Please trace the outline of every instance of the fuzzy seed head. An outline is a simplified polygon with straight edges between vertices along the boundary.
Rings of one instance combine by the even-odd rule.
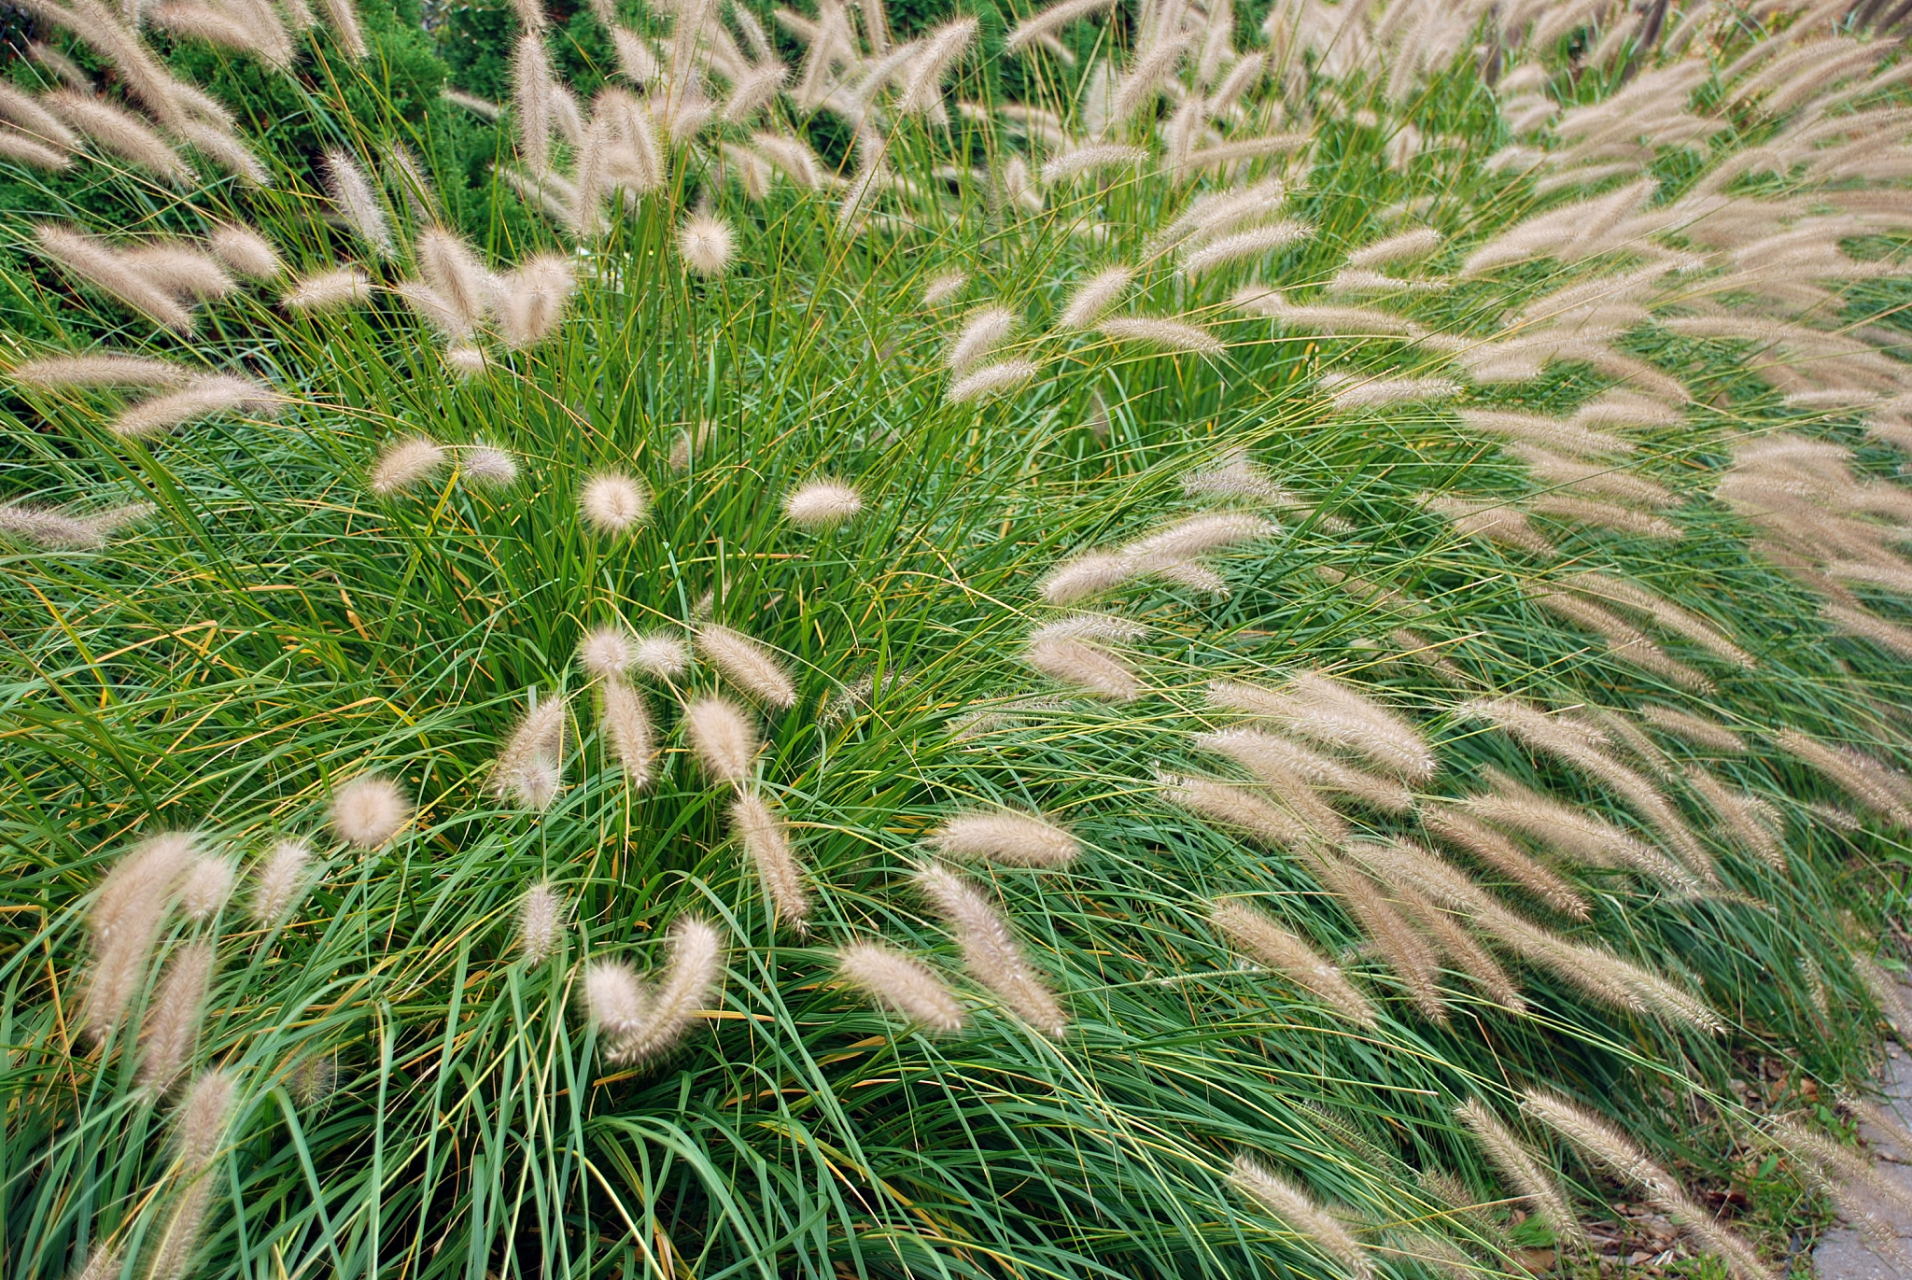
[[[297,904],[309,885],[312,863],[311,850],[305,841],[295,838],[277,840],[271,848],[255,865],[253,873],[253,890],[250,907],[252,917],[256,923],[269,928],[279,924]]]
[[[630,966],[621,962],[599,961],[587,968],[583,986],[584,998],[590,1018],[604,1040],[612,1045],[641,1028],[647,1003],[646,994]]]
[[[550,805],[562,787],[566,722],[564,699],[555,697],[539,701],[525,712],[495,761],[490,785],[495,796],[529,809],[542,810]]]
[[[114,434],[124,439],[141,439],[160,434],[174,427],[227,413],[252,412],[264,415],[275,411],[280,401],[271,391],[247,379],[212,374],[198,379],[185,389],[142,400],[123,410],[111,426]]]
[[[924,287],[922,298],[924,306],[932,308],[937,307],[952,298],[964,288],[969,278],[967,273],[958,271],[939,275],[930,280]]]
[[[1010,335],[1017,323],[1017,316],[1005,307],[990,307],[973,313],[950,346],[946,359],[947,366],[958,378],[968,372]]]
[[[880,1006],[911,1020],[930,1032],[945,1034],[960,1031],[966,1019],[962,1008],[945,984],[923,963],[891,947],[873,943],[855,943],[837,952],[839,976]]]
[[[1004,865],[1056,869],[1068,866],[1081,850],[1076,836],[1039,815],[1004,811],[960,814],[947,819],[929,836],[929,844],[950,857],[990,860]]]
[[[565,912],[565,903],[548,883],[540,882],[527,891],[520,905],[518,937],[519,947],[529,967],[536,967],[556,952],[562,941]]]
[[[288,1073],[286,1084],[288,1092],[296,1105],[305,1110],[311,1110],[320,1106],[328,1100],[337,1086],[338,1067],[335,1055],[316,1055],[301,1062]]]
[[[490,367],[490,362],[483,349],[472,343],[460,342],[448,347],[444,353],[445,364],[454,376],[461,380],[470,380],[484,375]],[[472,450],[473,454],[484,452],[502,460],[509,468],[511,477],[515,478],[516,470],[515,461],[500,449]],[[471,474],[474,463],[469,454],[466,464],[467,473]]]
[[[621,766],[628,784],[636,791],[650,784],[656,748],[651,718],[642,693],[621,679],[606,679],[599,686],[600,724],[606,745]]]
[[[696,274],[708,278],[714,278],[724,273],[733,255],[733,238],[730,226],[709,214],[696,214],[686,220],[678,232],[678,249],[687,267]]]
[[[594,966],[586,978],[586,997],[607,1047],[607,1059],[614,1063],[644,1062],[662,1055],[680,1040],[715,993],[724,967],[724,940],[720,930],[701,920],[689,917],[678,920],[669,933],[670,959],[659,980],[647,987],[640,984],[628,968],[621,965]]]
[[[648,495],[642,484],[631,477],[614,473],[600,473],[587,481],[580,495],[580,509],[587,523],[600,533],[612,536],[626,534],[645,520],[649,509]]]
[[[460,464],[463,476],[469,481],[486,488],[501,489],[510,487],[518,479],[518,463],[509,451],[489,445],[467,446],[460,455]]]
[[[1010,393],[1035,378],[1039,370],[1034,363],[1024,360],[1009,360],[980,366],[952,382],[944,395],[947,403],[958,404],[987,399]]]
[[[216,961],[212,943],[200,940],[180,948],[170,960],[148,1013],[142,1039],[139,1081],[163,1093],[188,1065],[198,1034]]]
[[[393,251],[393,239],[383,206],[366,175],[346,152],[335,149],[325,153],[323,167],[327,190],[339,215],[374,253],[381,257],[390,257]]]
[[[412,437],[389,444],[381,453],[368,474],[368,487],[380,497],[389,497],[409,490],[424,482],[445,466],[448,456],[443,447],[425,437]]]
[[[1020,946],[994,906],[978,887],[947,867],[934,864],[921,870],[915,879],[919,889],[951,927],[972,976],[996,993],[1007,1007],[1043,1033],[1059,1038],[1067,1033],[1067,1018],[1044,979],[1028,962]]]
[[[272,244],[254,229],[236,224],[223,224],[215,229],[208,240],[214,256],[233,272],[254,280],[267,281],[277,278],[285,268]]]
[[[862,499],[856,489],[839,481],[821,480],[807,483],[788,494],[783,504],[786,516],[793,524],[810,531],[822,531],[844,523],[856,516],[862,509]]]
[[[24,385],[52,390],[86,387],[180,387],[193,380],[192,369],[169,361],[111,353],[49,357],[20,364],[11,370],[12,379]]]
[[[1217,357],[1227,348],[1204,327],[1179,321],[1149,317],[1120,317],[1103,320],[1097,327],[1097,333],[1119,342],[1132,342],[1148,346],[1166,353],[1184,353]]]
[[[623,628],[613,625],[595,629],[585,635],[579,645],[578,654],[581,665],[593,676],[602,679],[622,677],[631,667],[635,659],[633,644],[629,635]]]
[[[222,1146],[237,1096],[237,1078],[229,1068],[204,1071],[197,1075],[175,1113],[173,1136],[174,1145],[189,1169],[200,1169],[210,1163]]]
[[[193,922],[203,922],[219,912],[224,906],[232,891],[235,875],[234,865],[226,858],[201,853],[195,857],[182,879],[180,893],[181,911]]]
[[[702,656],[730,682],[761,703],[773,708],[786,709],[796,705],[797,693],[793,682],[779,661],[766,646],[734,629],[716,624],[707,624],[696,631],[697,646]]]
[[[1138,675],[1131,667],[1102,648],[1093,634],[1074,634],[1053,624],[1037,630],[1024,652],[1025,660],[1036,670],[1087,695],[1122,702],[1134,701],[1142,695],[1143,687]]]
[[[777,919],[805,931],[811,912],[811,906],[802,868],[792,848],[788,828],[781,816],[764,797],[754,791],[744,791],[733,803],[730,810],[731,823],[775,908]]]
[[[321,313],[370,302],[372,295],[371,281],[365,273],[353,268],[342,268],[310,274],[296,279],[281,296],[280,305],[288,311],[304,313]]]
[[[1239,902],[1218,903],[1211,912],[1211,923],[1238,949],[1308,992],[1322,1003],[1357,1024],[1370,1028],[1377,1025],[1377,1013],[1364,995],[1348,981],[1339,968],[1318,953],[1314,947],[1261,912]]]
[[[1584,1243],[1585,1235],[1560,1184],[1503,1122],[1477,1097],[1455,1110],[1456,1117],[1472,1132],[1482,1149],[1516,1192],[1525,1198],[1561,1239],[1573,1243]]]
[[[728,698],[708,696],[691,701],[685,708],[684,721],[687,738],[702,768],[713,780],[741,787],[750,778],[759,746],[757,732],[744,710]]]
[[[1117,303],[1128,288],[1136,273],[1133,268],[1118,266],[1095,275],[1078,286],[1057,319],[1057,327],[1066,330],[1080,331],[1092,327],[1102,315]]]
[[[631,665],[656,678],[665,679],[683,676],[690,669],[690,653],[688,648],[679,638],[661,633],[648,633],[637,638],[631,650]]]
[[[425,282],[444,306],[459,329],[467,331],[481,322],[490,309],[491,291],[488,274],[469,245],[460,236],[440,228],[431,228],[419,235],[415,250],[420,270]]]
[[[118,1280],[124,1269],[125,1257],[123,1247],[105,1243],[94,1246],[83,1266],[75,1273],[74,1280]]]
[[[542,254],[531,258],[499,279],[497,322],[508,345],[515,349],[526,349],[554,335],[561,325],[567,303],[575,286],[574,268],[569,258],[554,254]]]
[[[1276,1175],[1248,1156],[1236,1156],[1228,1180],[1242,1193],[1285,1222],[1324,1254],[1340,1263],[1354,1280],[1370,1280],[1374,1273],[1366,1252],[1352,1234],[1335,1217],[1324,1210],[1301,1188]]]
[[[331,826],[341,839],[361,849],[376,849],[391,841],[411,818],[411,803],[397,784],[382,776],[374,774],[356,778],[342,786],[334,795],[330,809]]]

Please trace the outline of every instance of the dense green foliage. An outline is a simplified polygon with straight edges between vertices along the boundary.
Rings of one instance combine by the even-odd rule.
[[[1067,28],[1065,60],[1000,52],[1014,15],[981,13],[977,53],[950,71],[946,126],[886,108],[867,119],[894,183],[856,226],[854,127],[788,98],[677,140],[667,180],[580,235],[510,187],[514,128],[439,98],[443,86],[505,101],[520,19],[504,9],[361,9],[370,57],[346,59],[322,23],[290,75],[234,51],[151,32],[168,65],[225,103],[275,181],[174,187],[101,162],[49,173],[3,162],[5,498],[0,853],[14,889],[0,923],[3,1270],[25,1279],[100,1260],[125,1276],[1189,1276],[1504,1273],[1555,1236],[1453,1113],[1474,1097],[1512,1120],[1526,1091],[1556,1092],[1613,1119],[1691,1182],[1741,1189],[1771,1151],[1754,1237],[1825,1181],[1768,1121],[1814,1090],[1861,1085],[1889,1001],[1874,937],[1902,908],[1881,890],[1904,857],[1905,654],[1826,620],[1827,576],[1728,485],[1786,433],[1847,448],[1881,541],[1904,533],[1888,408],[1800,395],[1787,347],[1681,329],[1730,253],[1686,265],[1514,379],[1469,364],[1577,285],[1634,273],[1693,227],[1477,270],[1472,254],[1587,193],[1489,159],[1512,139],[1564,150],[1573,139],[1516,127],[1469,39],[1398,92],[1382,53],[1349,70],[1309,47],[1218,129],[1306,132],[1306,147],[1178,174],[1159,158],[1177,94],[1109,129],[1151,155],[1018,199],[1007,167],[1056,159],[1004,105],[1045,106],[1082,143],[1098,58],[1147,40],[1148,13]],[[1399,957],[1477,919],[1358,861],[1387,837],[1434,843],[1427,815],[1508,788],[1492,771],[1606,821],[1671,872],[1519,838],[1588,908],[1578,920],[1450,844],[1455,866],[1589,966],[1616,955],[1711,1008],[1724,1032],[1475,929],[1520,986],[1521,1008],[1450,952],[1427,975]],[[1402,720],[1439,762],[1404,807],[1265,789],[1315,830],[1288,846],[1173,804],[1173,774],[1252,782],[1203,736],[1243,724],[1210,682],[1277,687],[1317,671]],[[63,267],[33,231],[45,219],[147,240],[245,221],[276,245],[287,272],[206,302],[191,333],[166,332]],[[953,813],[1041,812],[1081,842],[1066,868],[968,864],[1069,1023],[1047,1036],[964,953],[915,877]],[[167,905],[128,1015],[95,1039],[106,876],[155,834],[183,831],[248,875],[200,920]],[[1129,575],[1095,600],[1138,631],[1095,648],[1141,695],[1101,698],[1042,663],[1040,628],[1077,616],[1042,586],[1057,566],[1220,510],[1270,525]],[[727,940],[722,983],[669,1052],[628,1063],[583,996],[589,961],[668,969],[672,924],[696,916]],[[107,347],[264,382],[279,399],[144,434],[123,429],[143,390],[35,384],[28,360]],[[786,819],[811,902],[801,923],[765,886],[723,784],[684,733],[685,704],[714,691],[746,701],[765,741],[748,787]],[[1620,403],[1625,449],[1592,469],[1666,492],[1623,517],[1544,503],[1585,494],[1450,405],[1557,418]],[[690,641],[698,664],[637,680],[662,748],[648,787],[627,777],[578,647],[603,626]],[[1199,273],[1168,233],[1199,200],[1280,173],[1305,236]],[[962,1000],[966,1029],[939,1037],[842,982],[838,950],[862,938],[926,959]],[[1307,324],[1230,299],[1262,280],[1295,305],[1354,305],[1335,281],[1353,253],[1417,225],[1440,235],[1373,315]],[[1643,148],[1659,187],[1626,210],[1676,209],[1737,153],[1786,144],[1791,118],[1729,109],[1701,147]],[[1215,928],[1219,901],[1246,901],[1314,945],[1379,1011],[1371,1027]],[[1600,102],[1669,50],[1594,54],[1616,13],[1522,48],[1561,107]],[[1892,268],[1840,280],[1834,315],[1896,363],[1906,227],[1885,217],[1838,243]],[[488,316],[456,334],[400,290],[431,274],[425,236],[436,225],[467,235],[490,270]],[[182,1079],[147,1081],[164,975],[199,941],[219,963]],[[1081,282],[1118,263],[1136,267],[1124,310],[1205,329],[1208,354],[1058,322]],[[1651,590],[1694,622],[1615,642],[1558,610],[1588,571]],[[545,806],[522,802],[500,760],[527,708],[567,699],[560,788]],[[532,341],[510,337],[511,267],[557,246],[577,276],[566,314]],[[581,98],[619,83],[610,34],[590,9],[551,12],[551,61]],[[842,172],[813,189],[780,178],[753,199],[738,154],[756,129],[807,139]],[[1689,49],[1694,110],[1712,110],[1769,30],[1725,20]],[[354,840],[331,806],[368,771],[395,781],[416,807],[395,839]],[[1615,1196],[1611,1166],[1531,1120],[1521,1134],[1594,1219]],[[153,509],[102,547],[38,546],[20,510],[91,512],[134,501]],[[1358,1252],[1229,1181],[1245,1153],[1348,1219]],[[711,656],[710,619],[760,640],[795,685],[788,709]],[[357,158],[396,232],[390,256],[319,178],[330,148]],[[268,849],[285,836],[311,842],[311,885],[282,916],[255,910]],[[1589,767],[1493,725],[1494,698],[1542,707],[1607,763]],[[1862,748],[1898,800],[1857,797],[1778,733]],[[580,494],[605,472],[640,481],[649,515],[624,534],[594,525]],[[345,264],[368,273],[370,299],[327,311],[287,303],[294,279]],[[802,528],[785,500],[822,478],[853,484],[863,506],[846,524]],[[225,1070],[237,1089],[206,1160],[193,1155],[194,1084]],[[1763,857],[1692,772],[1759,801],[1784,855]],[[1430,494],[1520,513],[1547,551],[1477,532]],[[1015,317],[993,352],[952,373],[951,343],[984,304]],[[541,882],[565,903],[554,951],[527,956],[520,909]],[[1883,624],[1912,625],[1884,559],[1847,594]],[[679,234],[701,208],[731,229],[731,260],[701,271]],[[964,372],[1023,357],[1041,366],[1000,397],[952,397]],[[1735,197],[1839,200],[1786,168],[1735,179]],[[1794,1093],[1749,1101],[1738,1084],[1759,1057],[1785,1060]],[[1330,374],[1442,385],[1366,403]],[[1652,707],[1702,717],[1740,750],[1665,730]],[[394,471],[392,446],[419,437],[446,448],[416,475]],[[508,449],[516,478],[487,485],[472,447]],[[587,144],[555,138],[553,164],[579,183]],[[413,153],[432,189],[408,188],[390,146]],[[945,16],[893,8],[899,38]],[[1389,774],[1356,740],[1330,758]],[[668,13],[621,14],[669,43]],[[949,272],[968,276],[948,302],[921,300]],[[1236,52],[1266,46],[1244,17]]]

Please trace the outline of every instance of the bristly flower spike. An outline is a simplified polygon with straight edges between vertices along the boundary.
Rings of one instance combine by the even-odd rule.
[[[286,838],[275,842],[270,851],[255,864],[253,871],[253,888],[250,909],[253,920],[262,926],[271,927],[281,923],[297,904],[309,886],[312,856],[309,846],[302,839]]]
[[[786,517],[794,524],[808,531],[823,531],[845,523],[861,512],[864,503],[856,489],[845,483],[833,480],[818,480],[806,483],[787,495],[783,504]]]
[[[387,258],[393,255],[394,243],[383,206],[366,175],[346,152],[335,148],[324,154],[324,173],[327,190],[338,213],[366,245],[379,257]]]
[[[764,645],[734,629],[711,622],[697,629],[696,636],[697,649],[728,681],[764,705],[779,709],[793,708],[798,698],[795,685],[779,661]]]
[[[891,947],[873,943],[855,943],[837,952],[839,974],[875,1003],[914,1022],[926,1030],[945,1034],[960,1031],[965,1022],[964,1011],[947,987],[925,964]]]
[[[334,794],[330,812],[333,829],[346,842],[363,849],[378,848],[391,841],[412,817],[410,801],[395,783],[382,776],[372,774],[358,777],[347,783]]]
[[[520,904],[518,922],[518,947],[528,966],[536,967],[555,954],[562,942],[564,926],[565,903],[547,882],[540,882],[527,891]]]
[[[601,473],[588,480],[580,496],[580,509],[587,523],[600,533],[614,536],[628,533],[645,520],[649,511],[649,496],[642,484],[633,478],[615,473]]]

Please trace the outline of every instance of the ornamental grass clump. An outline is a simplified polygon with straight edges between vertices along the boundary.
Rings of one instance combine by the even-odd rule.
[[[1886,1025],[1912,1029],[1883,939],[1912,799],[1903,693],[1912,622],[1905,57],[1890,7],[1375,3],[1023,4],[994,14],[826,4],[504,7],[421,25],[387,8],[32,0],[32,45],[0,82],[0,363],[4,845],[15,901],[0,917],[9,1276],[577,1275],[1513,1276],[1543,1247],[1594,1249],[1618,1197],[1641,1198],[1680,1231],[1673,1248],[1746,1276],[1784,1267],[1783,1184],[1856,1202],[1869,1186],[1821,1121],[1747,1106],[1742,1063],[1776,1055],[1823,1096],[1861,1088]],[[1786,1152],[1773,1179],[1741,1176],[1753,1151]]]

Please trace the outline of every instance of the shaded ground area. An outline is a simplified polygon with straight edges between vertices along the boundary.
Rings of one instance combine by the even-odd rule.
[[[1857,1226],[1842,1223],[1824,1237],[1812,1255],[1818,1280],[1905,1280],[1912,1272],[1876,1254]],[[1894,1045],[1886,1064],[1884,1105],[1890,1106],[1902,1123],[1912,1128],[1912,1054]],[[1879,1174],[1899,1186],[1912,1190],[1912,1152],[1891,1135],[1867,1124],[1862,1132],[1879,1160]],[[1912,1211],[1890,1202],[1880,1203],[1878,1213],[1895,1228],[1898,1236],[1912,1256]]]

